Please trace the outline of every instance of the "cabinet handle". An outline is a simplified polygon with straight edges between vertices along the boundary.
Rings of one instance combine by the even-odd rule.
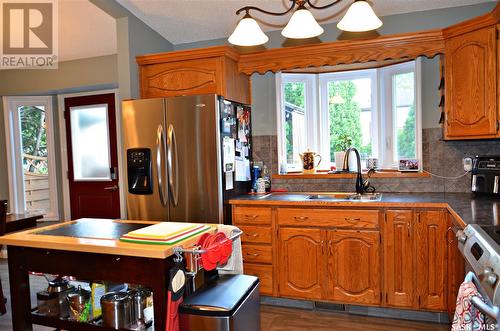
[[[325,244],[324,240],[321,240],[320,244],[321,246],[322,253],[324,256],[325,252],[325,247],[324,242]]]
[[[246,236],[250,237],[254,237],[254,238],[259,236],[259,234],[257,233],[245,233]]]
[[[362,218],[353,218],[345,217],[344,220],[350,223],[356,223],[362,220],[360,219]]]
[[[253,257],[261,256],[260,255],[259,253],[254,253],[252,254],[246,254]]]
[[[298,221],[305,221],[310,218],[306,216],[295,216],[294,219]]]
[[[411,237],[411,225],[409,221],[407,224],[407,227],[408,237]]]
[[[255,219],[259,216],[257,215],[244,215],[245,218],[250,219]]]

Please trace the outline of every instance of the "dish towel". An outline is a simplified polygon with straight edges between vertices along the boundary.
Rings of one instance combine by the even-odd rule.
[[[218,267],[219,274],[243,274],[243,261],[241,243],[241,238],[239,237],[233,241],[233,250],[231,255],[226,264]],[[229,225],[225,225],[221,224],[217,226],[217,232],[223,232],[228,238],[232,236],[231,235],[240,231],[240,229],[235,226]]]
[[[484,326],[485,324],[485,316],[472,304],[472,298],[476,296],[482,299],[482,295],[478,291],[473,282],[466,281],[461,284],[456,303],[456,310],[454,316],[452,328],[453,331],[464,330],[472,331],[481,330],[485,330]]]

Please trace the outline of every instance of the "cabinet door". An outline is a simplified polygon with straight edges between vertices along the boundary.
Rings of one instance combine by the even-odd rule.
[[[279,294],[283,296],[294,297],[306,299],[318,299],[322,298],[322,281],[325,262],[323,257],[324,243],[322,239],[322,233],[320,229],[280,228],[279,232],[280,246],[280,250],[278,259],[279,263]]]
[[[446,303],[445,290],[446,282],[445,278],[447,265],[446,260],[446,239],[447,221],[445,211],[421,211],[418,216],[416,249],[417,261],[417,280],[420,308],[432,310],[438,310],[442,311],[446,309]]]
[[[445,139],[469,139],[492,138],[498,136],[497,121],[497,88],[496,84],[497,56],[496,27],[492,26],[447,39],[445,43],[445,106],[446,114]]]
[[[380,304],[381,300],[381,279],[380,256],[380,232],[376,231],[357,230],[336,230],[332,231],[328,231],[328,277],[329,291],[328,296],[331,300],[349,303]]]
[[[384,277],[386,293],[386,303],[388,306],[401,307],[416,307],[415,260],[415,251],[413,222],[414,212],[410,210],[388,210],[385,215],[384,230]]]
[[[447,297],[448,313],[451,321],[452,321],[456,307],[456,301],[459,288],[465,277],[465,262],[463,256],[458,249],[458,243],[454,233],[461,228],[452,222],[452,217],[449,213],[448,216],[447,243],[447,252],[448,256],[447,263]]]

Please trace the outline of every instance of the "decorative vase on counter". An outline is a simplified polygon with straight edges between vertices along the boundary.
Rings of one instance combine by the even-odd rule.
[[[308,150],[299,155],[302,161],[303,169],[303,173],[315,173],[316,169],[316,167],[320,164],[322,159],[320,155],[314,152]],[[315,163],[315,157],[320,157],[316,165]]]
[[[334,154],[337,171],[339,171],[343,170],[343,164],[345,156],[345,151],[340,151],[342,152],[335,152],[335,154]],[[356,171],[357,169],[357,162],[356,155],[354,151],[351,151],[349,157],[348,163],[349,171]]]
[[[339,152],[335,152],[334,154],[335,162],[337,170],[337,171],[341,171],[343,166],[343,163],[345,155],[345,151],[341,151]]]

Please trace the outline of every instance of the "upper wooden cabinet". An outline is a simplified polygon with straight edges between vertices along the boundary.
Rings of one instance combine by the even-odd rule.
[[[445,139],[479,139],[499,137],[498,123],[497,66],[497,29],[495,25],[456,35],[445,40],[445,114],[446,118],[444,128]]]
[[[230,100],[250,104],[249,76],[238,72],[239,53],[230,47],[221,46],[208,48],[148,55],[136,57],[139,68],[141,92],[141,98],[167,97],[176,96],[214,93],[220,95]]]

